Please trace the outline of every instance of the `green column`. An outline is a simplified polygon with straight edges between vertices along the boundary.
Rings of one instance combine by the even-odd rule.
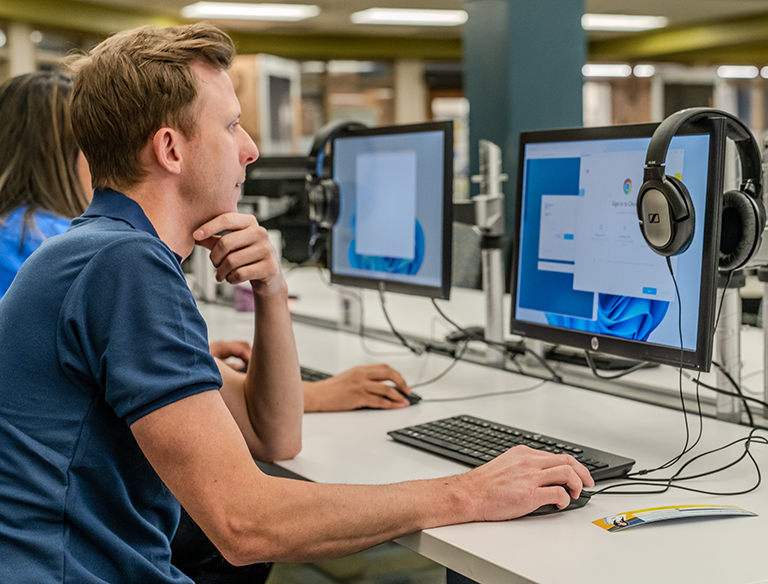
[[[521,131],[582,126],[582,67],[586,61],[587,43],[580,21],[584,11],[584,0],[467,0],[464,6],[470,17],[464,27],[463,41],[465,92],[470,104],[469,122],[470,144],[470,173],[478,173],[478,140],[487,139],[499,145],[503,151],[503,171],[509,175],[509,181],[505,184],[507,237],[511,236],[513,198],[517,193],[517,172],[519,135]],[[477,194],[477,185],[473,185],[472,195]]]

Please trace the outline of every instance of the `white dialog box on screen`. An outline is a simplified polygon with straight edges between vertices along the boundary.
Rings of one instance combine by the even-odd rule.
[[[574,270],[574,289],[616,295],[647,298],[675,302],[675,288],[663,257],[652,251],[643,238],[638,222],[636,207],[637,192],[642,185],[646,151],[622,151],[603,153],[582,157],[580,187],[583,193],[582,202],[578,208],[577,219],[579,236],[576,240],[576,260]],[[671,150],[667,157],[667,169],[675,174],[682,172],[683,163],[681,150]],[[677,260],[673,257],[673,268]]]
[[[415,255],[416,187],[417,157],[414,151],[387,153],[361,154],[356,159],[356,215],[355,240],[356,252],[361,255],[413,259]]]
[[[576,196],[566,195],[543,195],[541,199],[540,232],[539,231],[538,269],[545,271],[557,271],[572,272],[575,259],[575,236],[576,238],[578,208],[581,198]]]

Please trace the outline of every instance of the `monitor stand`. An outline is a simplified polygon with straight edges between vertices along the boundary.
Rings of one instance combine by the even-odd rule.
[[[555,345],[545,353],[546,359],[557,362],[589,367],[586,357],[583,350],[574,348]],[[593,362],[598,370],[613,371],[618,371],[628,369],[642,364],[642,361],[613,356],[603,353],[596,353],[591,353]],[[656,367],[656,364],[646,363],[642,368]]]
[[[589,367],[583,350],[565,346],[554,345],[544,351],[544,357],[548,360],[556,362]],[[607,371],[619,371],[631,368],[642,364],[642,361],[613,356],[603,353],[592,352],[592,359],[597,369]],[[484,341],[484,326],[470,326],[458,331],[452,332],[445,337],[445,341],[449,343],[456,343],[475,340]],[[508,354],[524,354],[526,350],[525,342],[508,340],[504,342]],[[652,363],[647,363],[641,368],[651,368],[659,365]]]

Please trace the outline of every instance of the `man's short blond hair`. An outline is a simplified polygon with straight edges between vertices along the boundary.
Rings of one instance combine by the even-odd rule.
[[[205,22],[185,26],[173,27],[157,30],[149,26],[119,33],[102,42],[72,65],[76,73],[71,107],[73,128],[77,141],[89,164],[94,188],[129,188],[147,177],[141,159],[141,154],[149,139],[162,127],[172,127],[191,139],[195,131],[195,112],[192,106],[198,93],[195,74],[189,66],[193,63],[205,64],[227,71],[236,55],[233,41],[223,31]]]

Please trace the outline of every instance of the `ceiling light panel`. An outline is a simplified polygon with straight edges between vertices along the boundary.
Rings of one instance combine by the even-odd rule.
[[[582,29],[589,31],[613,31],[622,32],[641,31],[662,28],[668,25],[668,21],[667,17],[655,16],[613,14],[584,14],[582,17]]]
[[[586,77],[628,77],[632,72],[632,68],[627,64],[585,64],[582,68],[582,74]]]
[[[402,25],[409,26],[457,26],[467,22],[468,14],[462,10],[442,10],[408,9],[373,8],[353,13],[349,18],[354,24]]]
[[[317,16],[320,12],[319,6],[313,5],[291,4],[276,4],[268,3],[252,4],[228,2],[199,2],[182,8],[182,16],[191,19],[200,19],[204,18],[211,19],[280,21],[298,21]]]
[[[759,73],[758,67],[752,66],[737,66],[726,65],[718,67],[717,74],[720,78],[731,79],[752,79],[757,77]]]

